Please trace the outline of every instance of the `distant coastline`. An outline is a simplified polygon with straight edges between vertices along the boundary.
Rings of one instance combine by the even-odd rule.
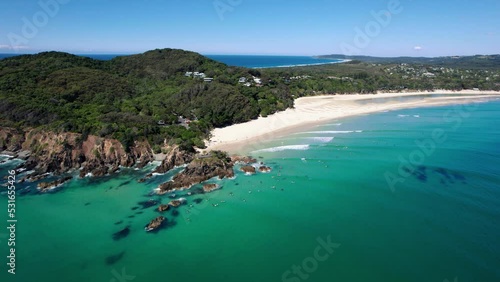
[[[231,153],[249,153],[248,149],[258,147],[260,143],[326,122],[341,118],[378,112],[412,108],[458,104],[486,101],[492,99],[500,99],[500,92],[490,91],[479,91],[467,90],[459,91],[438,90],[427,92],[381,93],[371,95],[352,94],[344,95],[328,95],[305,97],[295,100],[295,108],[291,109],[244,123],[216,129],[212,131],[212,137],[208,142],[208,150],[215,150],[222,149]]]

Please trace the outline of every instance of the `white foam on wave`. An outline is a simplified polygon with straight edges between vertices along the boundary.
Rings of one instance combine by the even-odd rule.
[[[415,118],[420,118],[420,115],[414,115]]]
[[[329,123],[331,124],[320,125],[323,126],[340,126],[343,124],[341,123]]]
[[[401,114],[397,116],[400,118],[410,117],[408,116],[410,115],[401,115]]]
[[[283,146],[275,147],[264,149],[258,150],[253,152],[253,153],[272,152],[277,152],[289,150],[308,150],[310,145],[306,144],[307,145],[295,145]]]
[[[298,134],[345,134],[358,132],[360,131],[309,131],[311,132],[307,132],[297,133]]]
[[[334,138],[335,137],[306,137],[305,139],[316,141],[316,142],[327,143],[331,142]]]

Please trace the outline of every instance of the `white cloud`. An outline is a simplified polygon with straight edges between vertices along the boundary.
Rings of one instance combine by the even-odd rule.
[[[416,46],[415,45],[414,50],[419,51],[423,49],[424,48],[420,46]]]
[[[0,49],[11,49],[11,46],[9,45],[1,45],[0,43]]]

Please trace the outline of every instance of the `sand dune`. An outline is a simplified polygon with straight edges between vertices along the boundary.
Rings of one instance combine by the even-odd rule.
[[[437,91],[433,92],[391,93],[382,93],[374,95],[341,95],[319,96],[300,98],[295,101],[295,107],[269,116],[265,118],[261,117],[256,120],[213,130],[211,139],[207,143],[209,149],[218,149],[228,151],[232,153],[241,153],[248,151],[244,148],[251,144],[253,148],[261,142],[308,128],[315,124],[325,123],[331,120],[345,117],[384,111],[416,107],[466,103],[477,101],[485,101],[489,99],[500,98],[500,92],[468,91],[455,92],[451,91]],[[438,96],[432,94],[444,94]]]

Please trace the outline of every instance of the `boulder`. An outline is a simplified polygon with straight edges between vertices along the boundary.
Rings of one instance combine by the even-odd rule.
[[[252,166],[244,166],[240,168],[240,170],[248,174],[255,174],[256,172],[256,168]]]
[[[158,229],[166,219],[165,217],[161,216],[159,216],[151,221],[150,223],[145,226],[145,230],[148,232]]]
[[[220,188],[219,185],[215,184],[206,184],[204,185],[203,186],[203,190],[206,194],[207,193],[211,192]]]
[[[170,206],[169,204],[165,205],[161,205],[158,207],[158,211],[160,212],[164,212],[169,210]]]
[[[271,172],[273,170],[269,167],[265,166],[260,166],[259,169],[260,172],[267,173]]]

